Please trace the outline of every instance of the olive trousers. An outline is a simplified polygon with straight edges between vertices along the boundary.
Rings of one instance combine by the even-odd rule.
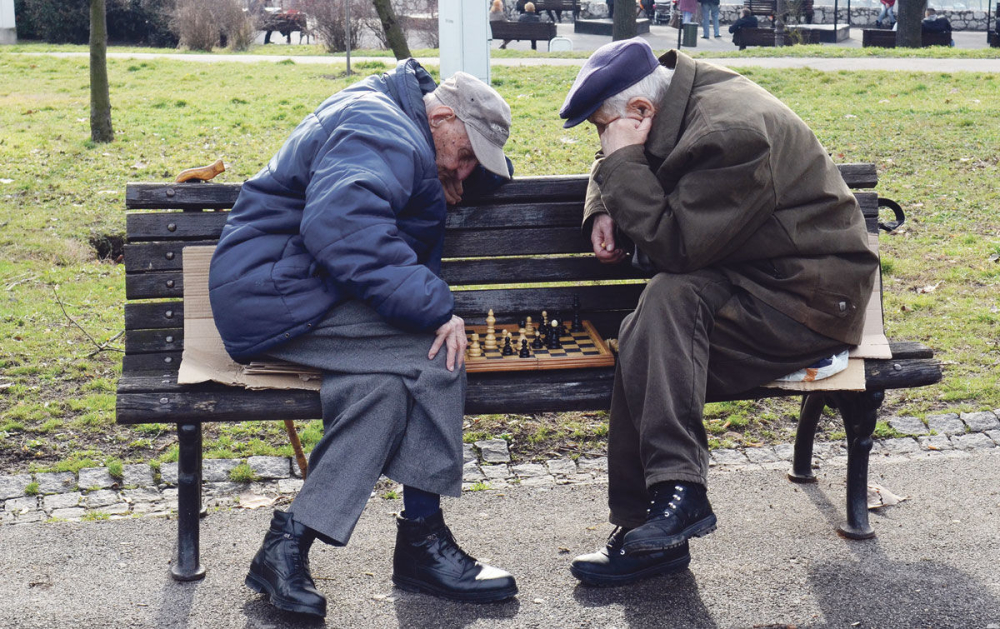
[[[619,359],[616,369],[610,416],[609,443],[609,503],[611,524],[631,528],[644,524],[650,499],[648,488],[662,481],[678,481],[707,485],[709,450],[702,418],[706,396],[735,395],[802,368],[845,349],[846,344],[818,334],[733,285],[720,270],[706,269],[686,274],[658,273],[647,285],[634,312],[624,319],[619,333]]]

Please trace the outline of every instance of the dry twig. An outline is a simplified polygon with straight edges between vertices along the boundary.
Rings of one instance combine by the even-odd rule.
[[[100,343],[93,338],[88,331],[84,328],[74,319],[70,316],[66,309],[55,288],[56,287],[52,287],[53,294],[65,317],[87,337],[96,348],[94,351],[87,355],[88,358],[92,357],[101,352],[107,350],[112,351],[123,352],[125,351],[119,348],[109,347],[109,344],[119,338],[124,334],[123,330],[103,343]]]

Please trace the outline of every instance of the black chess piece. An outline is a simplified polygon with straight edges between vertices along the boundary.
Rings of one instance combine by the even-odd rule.
[[[534,339],[531,344],[532,349],[541,349],[544,347],[542,330],[541,327],[535,328],[535,335]]]
[[[504,344],[502,351],[502,355],[506,356],[513,355],[514,353],[511,343],[511,338],[509,335],[505,337]]]
[[[572,319],[571,332],[575,333],[583,331],[583,328],[580,316],[580,304],[579,295],[574,295],[573,300],[573,315]]]
[[[557,349],[561,349],[560,332],[560,327],[558,320],[552,319],[550,322],[551,329],[548,335],[548,348],[553,350]]]
[[[519,358],[531,358],[531,353],[528,347],[527,339],[523,339],[521,342],[521,347],[519,353]]]

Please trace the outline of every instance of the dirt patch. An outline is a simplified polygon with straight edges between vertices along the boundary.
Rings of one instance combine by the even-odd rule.
[[[90,245],[94,250],[98,259],[104,261],[109,261],[117,264],[123,262],[123,249],[125,241],[125,234],[118,233],[116,234],[92,234],[88,241]]]

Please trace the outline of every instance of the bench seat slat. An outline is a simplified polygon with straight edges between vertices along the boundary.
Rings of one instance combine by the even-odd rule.
[[[195,422],[283,419],[318,419],[321,415],[318,392],[297,390],[260,390],[248,395],[241,389],[212,384],[179,386],[170,382],[170,374],[150,372],[141,375],[133,372],[120,380],[118,399],[118,423],[165,422],[169,416]],[[601,409],[609,407],[613,368],[590,370],[558,370],[542,372],[470,373],[465,413],[497,412],[498,407],[509,413]],[[872,390],[906,388],[929,385],[939,382],[941,375],[939,362],[928,359],[895,359],[866,361],[867,386]],[[709,398],[709,402],[756,398],[798,396],[801,392],[761,388],[735,396]],[[558,389],[559,395],[551,395],[554,388]]]

